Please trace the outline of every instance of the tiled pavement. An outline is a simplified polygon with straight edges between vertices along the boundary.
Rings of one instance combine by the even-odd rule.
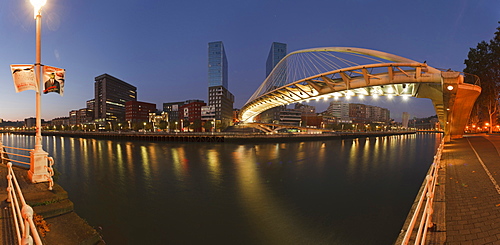
[[[443,229],[438,226],[437,229],[446,234],[446,244],[500,244],[500,186],[500,157],[499,153],[500,145],[500,136],[481,135],[462,138],[446,144],[444,149],[442,162],[446,167],[445,198],[445,224]]]

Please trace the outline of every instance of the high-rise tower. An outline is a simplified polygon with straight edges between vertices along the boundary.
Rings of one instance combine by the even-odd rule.
[[[267,78],[276,65],[286,56],[287,52],[287,44],[277,42],[273,42],[270,49],[266,63],[266,78]],[[275,107],[265,111],[265,112],[261,113],[260,119],[262,122],[279,123],[281,122],[280,117],[282,111],[286,110],[286,105]],[[280,77],[280,81],[277,85],[286,83],[286,69],[283,75],[282,73]],[[273,87],[268,89],[275,89],[276,86]]]
[[[218,123],[223,125],[223,127],[232,125],[233,119],[233,111],[234,95],[229,92],[228,87],[228,63],[224,47],[222,41],[208,43],[208,105],[215,110],[212,115],[215,115],[215,119]]]
[[[96,121],[125,121],[125,103],[129,101],[137,101],[137,96],[136,87],[110,75],[106,74],[102,74],[102,75],[95,77],[95,87],[94,110],[94,117]]]
[[[287,52],[287,44],[277,42],[273,42],[267,59],[266,66],[266,78],[270,74],[273,69],[280,61],[282,59],[286,56]]]
[[[221,40],[216,42],[210,42],[208,49],[208,87],[218,86],[222,86],[228,89],[228,64],[224,46]]]

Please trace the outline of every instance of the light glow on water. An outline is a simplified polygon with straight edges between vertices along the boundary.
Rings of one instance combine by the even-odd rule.
[[[322,141],[279,143],[220,144],[216,143],[173,143],[44,137],[44,148],[55,160],[55,168],[60,174],[58,183],[66,189],[75,205],[75,211],[93,226],[102,226],[104,239],[110,244],[163,244],[167,241],[172,244],[357,244],[391,244],[396,239],[417,192],[432,161],[440,136],[433,134],[414,134],[398,136]],[[32,145],[34,138],[30,136],[3,134],[4,145]]]

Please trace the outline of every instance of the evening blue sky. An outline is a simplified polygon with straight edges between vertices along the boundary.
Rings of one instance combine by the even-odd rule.
[[[64,97],[54,93],[42,95],[42,118],[50,120],[56,117],[68,116],[70,110],[84,108],[87,100],[94,98],[94,78],[106,72],[137,87],[139,101],[155,103],[160,110],[162,103],[192,99],[201,99],[207,101],[207,52],[208,42],[223,40],[229,64],[229,89],[235,96],[234,107],[240,109],[265,78],[265,64],[272,41],[288,43],[288,52],[315,47],[357,47],[379,50],[422,62],[426,61],[430,66],[461,71],[469,49],[481,41],[491,39],[498,25],[500,10],[500,0],[357,0],[347,1],[331,0],[327,1],[319,0],[298,1],[256,0],[250,1],[228,0],[201,1],[117,0],[48,0],[43,10],[42,41],[42,63],[48,65],[67,69]],[[0,118],[7,120],[20,120],[35,116],[35,91],[15,92],[9,64],[29,64],[35,62],[35,22],[33,18],[33,8],[28,0],[4,0],[0,6],[0,81],[3,85],[0,100]],[[387,102],[373,102],[369,99],[363,103],[382,106],[390,109],[392,118],[400,118],[403,110],[418,118],[435,115],[430,100],[413,98],[408,102],[401,102],[399,97]],[[317,107],[321,110],[327,108],[324,104]]]

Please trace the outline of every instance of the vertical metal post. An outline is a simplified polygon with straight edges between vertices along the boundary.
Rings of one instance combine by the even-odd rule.
[[[38,87],[36,94],[36,130],[34,151],[31,152],[30,166],[30,170],[28,172],[28,176],[32,183],[44,182],[49,181],[50,177],[47,170],[47,159],[48,153],[42,149],[41,134],[41,93],[43,86],[41,67],[41,9],[40,7],[36,13],[35,11],[36,29],[36,61],[35,65],[36,71],[36,79]]]
[[[41,65],[41,15],[40,10],[36,16],[36,64],[35,62],[36,73],[37,85],[39,86],[36,92],[36,126],[35,147],[35,152],[43,151],[41,141],[41,92],[42,88]]]

